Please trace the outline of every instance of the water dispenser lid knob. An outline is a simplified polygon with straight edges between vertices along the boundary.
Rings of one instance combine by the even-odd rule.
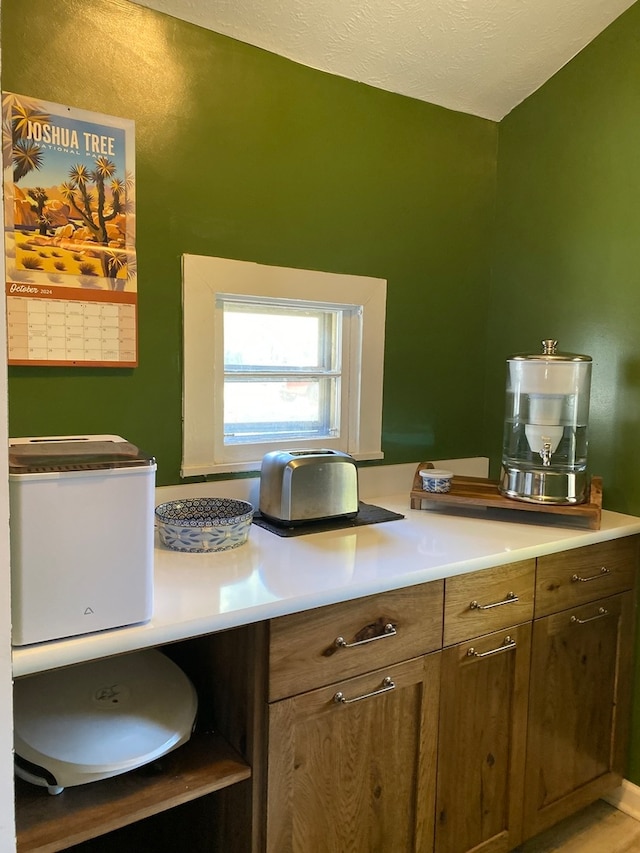
[[[558,341],[554,339],[546,339],[542,341],[542,352],[534,353],[519,353],[509,357],[507,361],[514,362],[543,362],[547,364],[564,363],[592,362],[591,356],[587,355],[568,352],[558,352],[557,347]]]

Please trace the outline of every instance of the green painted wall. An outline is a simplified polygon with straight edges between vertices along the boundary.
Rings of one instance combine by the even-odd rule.
[[[605,507],[640,515],[640,311],[640,5],[636,4],[553,78],[499,124],[496,247],[488,334],[486,446],[497,464],[500,451],[506,357],[515,351],[538,351],[541,338],[556,337],[565,350],[588,353],[594,358],[591,405],[589,458],[592,471],[603,475]],[[640,784],[640,668],[638,672],[629,779]]]
[[[139,367],[135,370],[71,368],[11,368],[9,372],[10,435],[118,432],[158,457],[158,483],[178,482],[181,444],[181,303],[180,258],[183,253],[207,254],[273,264],[383,277],[388,280],[388,300],[383,445],[386,463],[481,454],[482,436],[474,427],[484,399],[484,352],[495,188],[497,125],[318,72],[260,50],[120,0],[56,0],[54,16],[50,0],[22,0],[2,0],[2,89],[136,120],[139,314]]]

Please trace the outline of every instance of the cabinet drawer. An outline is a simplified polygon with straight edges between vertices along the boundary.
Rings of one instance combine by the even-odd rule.
[[[535,560],[532,559],[448,578],[445,583],[444,646],[449,646],[470,638],[506,628],[532,619],[535,578]]]
[[[440,648],[442,642],[443,580],[383,593],[274,619],[269,623],[269,701],[293,695],[349,677],[424,654]]]
[[[540,617],[630,589],[634,586],[638,552],[638,537],[629,537],[540,557],[537,561],[535,618]]]

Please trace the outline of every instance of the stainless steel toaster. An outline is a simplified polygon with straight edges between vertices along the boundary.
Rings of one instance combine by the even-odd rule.
[[[277,522],[296,524],[319,519],[357,515],[359,505],[357,469],[354,458],[344,452],[331,450],[307,450],[273,451],[263,456],[261,473],[259,508],[262,515]]]

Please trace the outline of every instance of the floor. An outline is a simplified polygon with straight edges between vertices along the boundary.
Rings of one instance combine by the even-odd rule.
[[[513,853],[640,853],[640,822],[601,800],[517,848]]]

